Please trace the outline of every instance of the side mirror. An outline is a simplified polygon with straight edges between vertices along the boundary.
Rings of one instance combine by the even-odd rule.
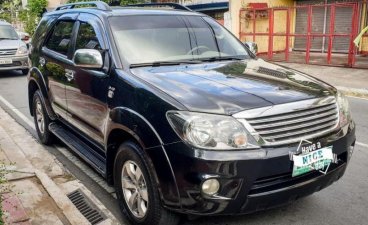
[[[103,66],[103,59],[101,54],[98,50],[92,49],[79,49],[74,53],[73,60],[74,64],[78,67],[82,68],[97,69],[101,69]]]
[[[251,52],[255,55],[258,53],[258,45],[254,42],[245,42],[244,44],[246,45]]]
[[[22,37],[21,40],[24,41],[28,41],[29,40],[29,36],[26,36],[26,35]]]

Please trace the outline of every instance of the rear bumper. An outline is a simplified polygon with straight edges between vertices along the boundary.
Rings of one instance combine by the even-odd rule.
[[[0,64],[0,71],[18,70],[23,69],[28,69],[29,67],[29,59],[27,55],[23,56],[10,56],[5,58],[8,59],[12,59],[12,64]],[[4,59],[5,57],[0,58],[0,59]]]
[[[293,164],[290,160],[289,153],[297,150],[298,144],[250,151],[227,152],[198,150],[190,147],[183,143],[176,143],[164,146],[170,160],[178,187],[181,207],[180,212],[189,214],[202,215],[221,215],[244,214],[271,208],[288,203],[302,197],[309,195],[326,187],[342,177],[350,159],[355,141],[355,125],[352,123],[338,132],[312,140],[314,142],[320,141],[323,146],[333,146],[333,151],[338,157],[338,164],[331,164],[326,175],[316,171],[293,178],[291,175]],[[222,186],[216,196],[206,196],[200,189],[202,182],[211,177],[218,179]]]

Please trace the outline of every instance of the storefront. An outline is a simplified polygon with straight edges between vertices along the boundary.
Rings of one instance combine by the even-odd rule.
[[[240,0],[230,0],[231,30],[243,41],[253,41],[258,44],[260,54],[267,54],[269,60],[276,59],[289,61],[291,55],[300,52],[304,54],[302,62],[309,63],[317,62],[323,64],[336,64],[347,66],[354,66],[357,56],[361,56],[367,53],[368,49],[368,34],[363,37],[362,45],[356,48],[353,41],[362,29],[367,26],[367,0],[271,0]],[[320,53],[319,57],[324,60],[317,60],[317,53]],[[312,61],[311,58],[316,57]]]

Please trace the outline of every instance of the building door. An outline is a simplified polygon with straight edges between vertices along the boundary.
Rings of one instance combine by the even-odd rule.
[[[346,1],[326,0],[301,0],[296,2],[297,6],[304,5],[314,5],[312,8],[312,25],[311,29],[313,34],[330,34],[331,5],[324,5],[327,4],[332,4],[338,2],[355,2],[351,0]],[[341,5],[335,5],[334,34],[350,34],[352,31],[353,7],[348,5],[343,6]],[[296,13],[296,17],[295,34],[308,34],[308,8],[297,8]],[[348,53],[350,42],[350,37],[345,36],[343,37],[334,37],[332,51],[342,53]],[[314,36],[311,39],[311,51],[320,52],[326,52],[328,48],[328,37]],[[306,37],[296,37],[295,39],[294,50],[305,51],[307,39]]]
[[[335,7],[335,20],[334,33],[337,34],[351,34],[352,30],[352,25],[353,15],[354,11],[352,6],[348,6],[344,7],[340,6],[336,6],[338,7]],[[349,48],[350,44],[350,37],[335,37],[333,41],[332,51],[334,52],[343,53],[348,53]],[[329,27],[330,23],[330,10],[328,10],[327,21],[327,26]],[[328,2],[329,4],[338,2],[335,0],[329,0]],[[327,49],[327,43],[326,41],[326,45],[325,49]],[[351,1],[346,1],[349,2],[353,2]]]

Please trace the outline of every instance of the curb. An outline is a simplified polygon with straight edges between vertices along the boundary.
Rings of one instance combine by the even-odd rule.
[[[28,142],[30,139],[34,140],[29,133],[10,116],[4,109],[0,107],[0,120],[6,121],[6,126],[0,126],[0,134],[2,134],[0,138],[2,150],[10,162],[18,164],[15,169],[10,165],[8,169],[15,172],[6,176],[7,179],[11,181],[22,180],[33,177],[37,178],[52,200],[53,200],[57,207],[64,216],[66,220],[70,224],[86,225],[90,223],[81,213],[56,183],[49,176],[55,173],[56,176],[60,171],[52,168],[49,175],[45,171],[41,171],[42,168],[49,169],[49,167],[45,168],[44,165],[36,164],[42,161],[41,158],[44,159],[48,157],[52,158],[53,164],[59,164],[50,156],[43,154],[36,156],[31,156],[26,152],[24,152],[24,143],[29,143],[29,146],[26,147],[28,151],[34,152],[40,145],[35,141]],[[23,139],[23,143],[16,142],[21,138]],[[29,134],[29,138],[24,136],[25,132]],[[19,133],[15,132],[19,130]]]
[[[90,224],[90,223],[80,212],[61,190],[46,174],[36,169],[34,170],[35,174],[40,181],[42,185],[43,186],[62,212],[70,223],[73,224]]]
[[[342,92],[346,95],[348,96],[357,97],[361,98],[368,99],[368,90],[355,88],[349,88],[340,86],[336,86],[337,89]]]

